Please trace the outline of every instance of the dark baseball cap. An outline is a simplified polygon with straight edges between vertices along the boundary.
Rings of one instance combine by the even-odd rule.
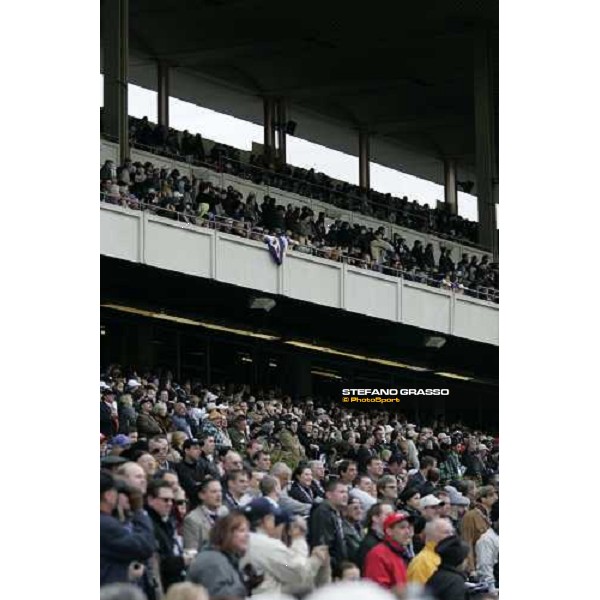
[[[128,462],[127,459],[120,456],[114,455],[109,455],[102,458],[101,461],[101,467],[111,468]]]
[[[276,526],[282,523],[287,523],[291,522],[292,518],[290,514],[278,507],[268,499],[264,497],[254,499],[244,507],[244,513],[252,523],[258,521],[269,515],[273,515],[275,518],[275,524]]]

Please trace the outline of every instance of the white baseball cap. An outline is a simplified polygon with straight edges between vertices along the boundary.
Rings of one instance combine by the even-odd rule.
[[[419,504],[421,509],[438,506],[442,502],[432,494],[430,494],[420,499],[420,504]]]

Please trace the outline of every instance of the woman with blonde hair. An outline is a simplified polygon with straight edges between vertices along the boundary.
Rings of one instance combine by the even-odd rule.
[[[206,590],[203,586],[188,582],[179,582],[181,583],[176,583],[170,586],[164,600],[210,600]]]
[[[166,403],[162,402],[158,402],[153,406],[152,413],[155,419],[159,425],[163,433],[167,433],[172,430],[173,427],[170,419],[167,413],[167,407]]]
[[[177,452],[178,460],[172,462],[179,462],[184,453],[183,450],[183,444],[188,437],[186,433],[181,431],[176,431],[170,434],[170,438],[171,450]]]

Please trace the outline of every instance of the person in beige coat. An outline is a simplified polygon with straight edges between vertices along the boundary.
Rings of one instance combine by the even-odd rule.
[[[223,498],[221,484],[218,480],[207,480],[200,484],[197,492],[200,502],[199,506],[190,512],[185,518],[183,524],[183,541],[184,549],[195,550],[200,551],[208,544],[210,533],[217,519],[228,514],[228,509],[221,503]]]
[[[247,565],[251,565],[258,575],[263,575],[262,583],[252,591],[252,596],[268,593],[300,593],[312,589],[319,574],[329,563],[329,556],[327,546],[315,547],[309,555],[304,532],[299,528],[294,530],[289,548],[281,539],[284,527],[292,518],[289,514],[282,511],[265,498],[255,498],[244,508],[251,525],[250,539],[247,551],[239,564],[242,569]]]

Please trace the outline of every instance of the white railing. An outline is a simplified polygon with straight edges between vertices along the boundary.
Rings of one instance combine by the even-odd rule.
[[[115,258],[247,288],[420,328],[490,344],[498,345],[498,304],[410,280],[404,273],[394,276],[351,264],[347,261],[337,261],[291,249],[280,266],[275,265],[264,241],[264,233],[254,229],[245,229],[229,219],[201,220],[195,224],[187,221],[183,214],[137,203],[130,207],[101,202],[101,254]]]
[[[227,169],[227,163],[237,163],[228,158],[219,163],[207,161],[190,160],[186,162],[184,157],[151,147],[138,144],[133,144],[131,151],[132,160],[147,160],[169,165],[170,168],[176,168],[181,172],[198,175],[200,172],[207,179],[223,188],[229,185],[250,189],[257,194],[276,195],[281,202],[310,207],[314,213],[324,212],[329,218],[345,220],[352,225],[357,224],[375,228],[384,227],[387,237],[392,238],[396,233],[411,243],[418,239],[425,243],[431,243],[446,247],[459,255],[465,253],[479,257],[487,256],[491,260],[493,255],[471,242],[467,242],[436,232],[426,232],[410,228],[358,212],[352,211],[324,200],[313,198],[266,183],[258,184]],[[103,159],[109,158],[117,162],[118,148],[113,141],[101,138],[101,153]],[[247,171],[254,170],[272,173],[255,165],[240,163]],[[309,187],[320,188],[319,184],[309,184],[301,179],[298,183]],[[362,202],[359,197],[349,196],[355,202]],[[283,177],[279,173],[273,173],[274,177]],[[330,194],[335,195],[331,190],[327,190]]]
[[[371,271],[449,291],[454,294],[463,295],[498,304],[499,300],[499,290],[490,287],[480,286],[473,288],[453,284],[442,279],[432,277],[427,273],[400,269],[374,261],[370,262],[338,252],[335,248],[319,248],[314,246],[304,245],[291,237],[289,249],[300,254],[314,256],[333,262],[341,263],[367,271]],[[195,215],[163,208],[155,204],[144,203],[138,200],[111,199],[109,195],[101,192],[101,202],[118,205],[133,210],[140,210],[195,227],[213,229],[234,235],[241,238],[264,241],[264,236],[269,233],[260,227],[253,227],[250,222],[237,221],[230,217],[215,215],[208,217],[199,217]]]

